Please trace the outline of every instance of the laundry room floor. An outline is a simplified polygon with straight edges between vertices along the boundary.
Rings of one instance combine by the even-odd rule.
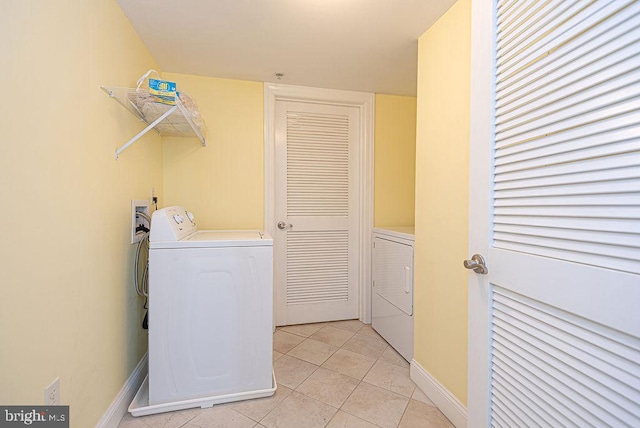
[[[355,320],[279,327],[274,334],[274,368],[278,386],[276,393],[271,397],[217,405],[207,409],[199,408],[135,418],[128,414],[120,421],[119,428],[178,427],[194,428],[203,427],[238,428],[268,427],[315,428],[420,427],[439,428],[453,426],[448,420],[409,378],[409,364],[368,325]]]

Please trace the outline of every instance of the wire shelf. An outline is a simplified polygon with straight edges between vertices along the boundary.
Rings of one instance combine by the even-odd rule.
[[[112,98],[149,126],[115,151],[115,156],[118,160],[118,155],[150,130],[154,129],[159,135],[170,137],[197,137],[201,142],[203,147],[207,146],[203,131],[205,126],[194,103],[188,97],[185,101],[191,104],[189,110],[178,95],[174,106],[155,102],[151,94],[146,90],[142,89],[102,86],[101,88]]]

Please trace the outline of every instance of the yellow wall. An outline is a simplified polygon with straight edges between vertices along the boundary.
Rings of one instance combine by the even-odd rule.
[[[416,171],[415,312],[415,360],[463,403],[467,402],[467,272],[462,266],[462,261],[467,258],[468,234],[468,195],[470,64],[470,23],[471,9],[470,0],[460,0],[419,39],[417,125]]]
[[[166,73],[164,77],[177,83],[178,90],[184,90],[194,98],[207,125],[207,147],[203,148],[197,139],[184,139],[164,138],[164,187],[165,205],[181,205],[193,210],[200,228],[211,229],[262,229],[264,220],[264,176],[263,83]]]
[[[192,210],[198,218],[199,227],[217,229],[263,228],[264,209],[263,83],[169,73],[164,73],[163,77],[176,82],[179,90],[184,90],[195,99],[208,128],[206,148],[202,148],[198,139],[163,138],[163,164],[165,205],[182,205]],[[376,95],[375,132],[375,226],[413,226],[414,209],[415,123],[415,97]]]
[[[128,86],[155,63],[114,0],[53,1],[4,0],[0,17],[0,72],[2,83],[0,165],[0,222],[3,226],[0,243],[0,404],[44,404],[43,388],[59,375],[62,403],[70,405],[72,427],[95,426],[146,350],[146,333],[140,329],[143,301],[135,295],[131,281],[134,248],[130,243],[130,199],[148,199],[151,187],[162,197],[162,148],[158,135],[150,134],[114,160],[114,150],[143,128],[141,123],[99,89],[102,84]]]
[[[414,226],[415,164],[416,128],[416,97],[383,95],[377,94],[375,98],[375,134],[374,201],[374,226]]]

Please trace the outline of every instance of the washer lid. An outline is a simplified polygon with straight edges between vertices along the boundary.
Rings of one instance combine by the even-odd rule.
[[[273,241],[270,235],[265,232],[254,230],[202,230],[194,233],[178,241],[162,241],[150,242],[150,249],[191,248],[205,248],[228,247],[240,247],[273,246]]]

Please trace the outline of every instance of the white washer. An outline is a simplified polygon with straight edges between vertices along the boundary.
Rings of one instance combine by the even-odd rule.
[[[393,347],[408,361],[412,360],[414,351],[413,338],[414,333],[413,310],[413,290],[414,254],[414,228],[408,227],[389,227],[387,228],[374,228],[373,233],[373,280],[372,307],[372,327]]]
[[[272,374],[273,254],[271,237],[260,231],[198,231],[193,216],[183,208],[175,206],[156,211],[152,216],[149,257],[149,354],[148,405],[145,411],[132,412],[134,416],[191,407],[207,407],[217,403],[268,396],[275,392],[275,382]]]

